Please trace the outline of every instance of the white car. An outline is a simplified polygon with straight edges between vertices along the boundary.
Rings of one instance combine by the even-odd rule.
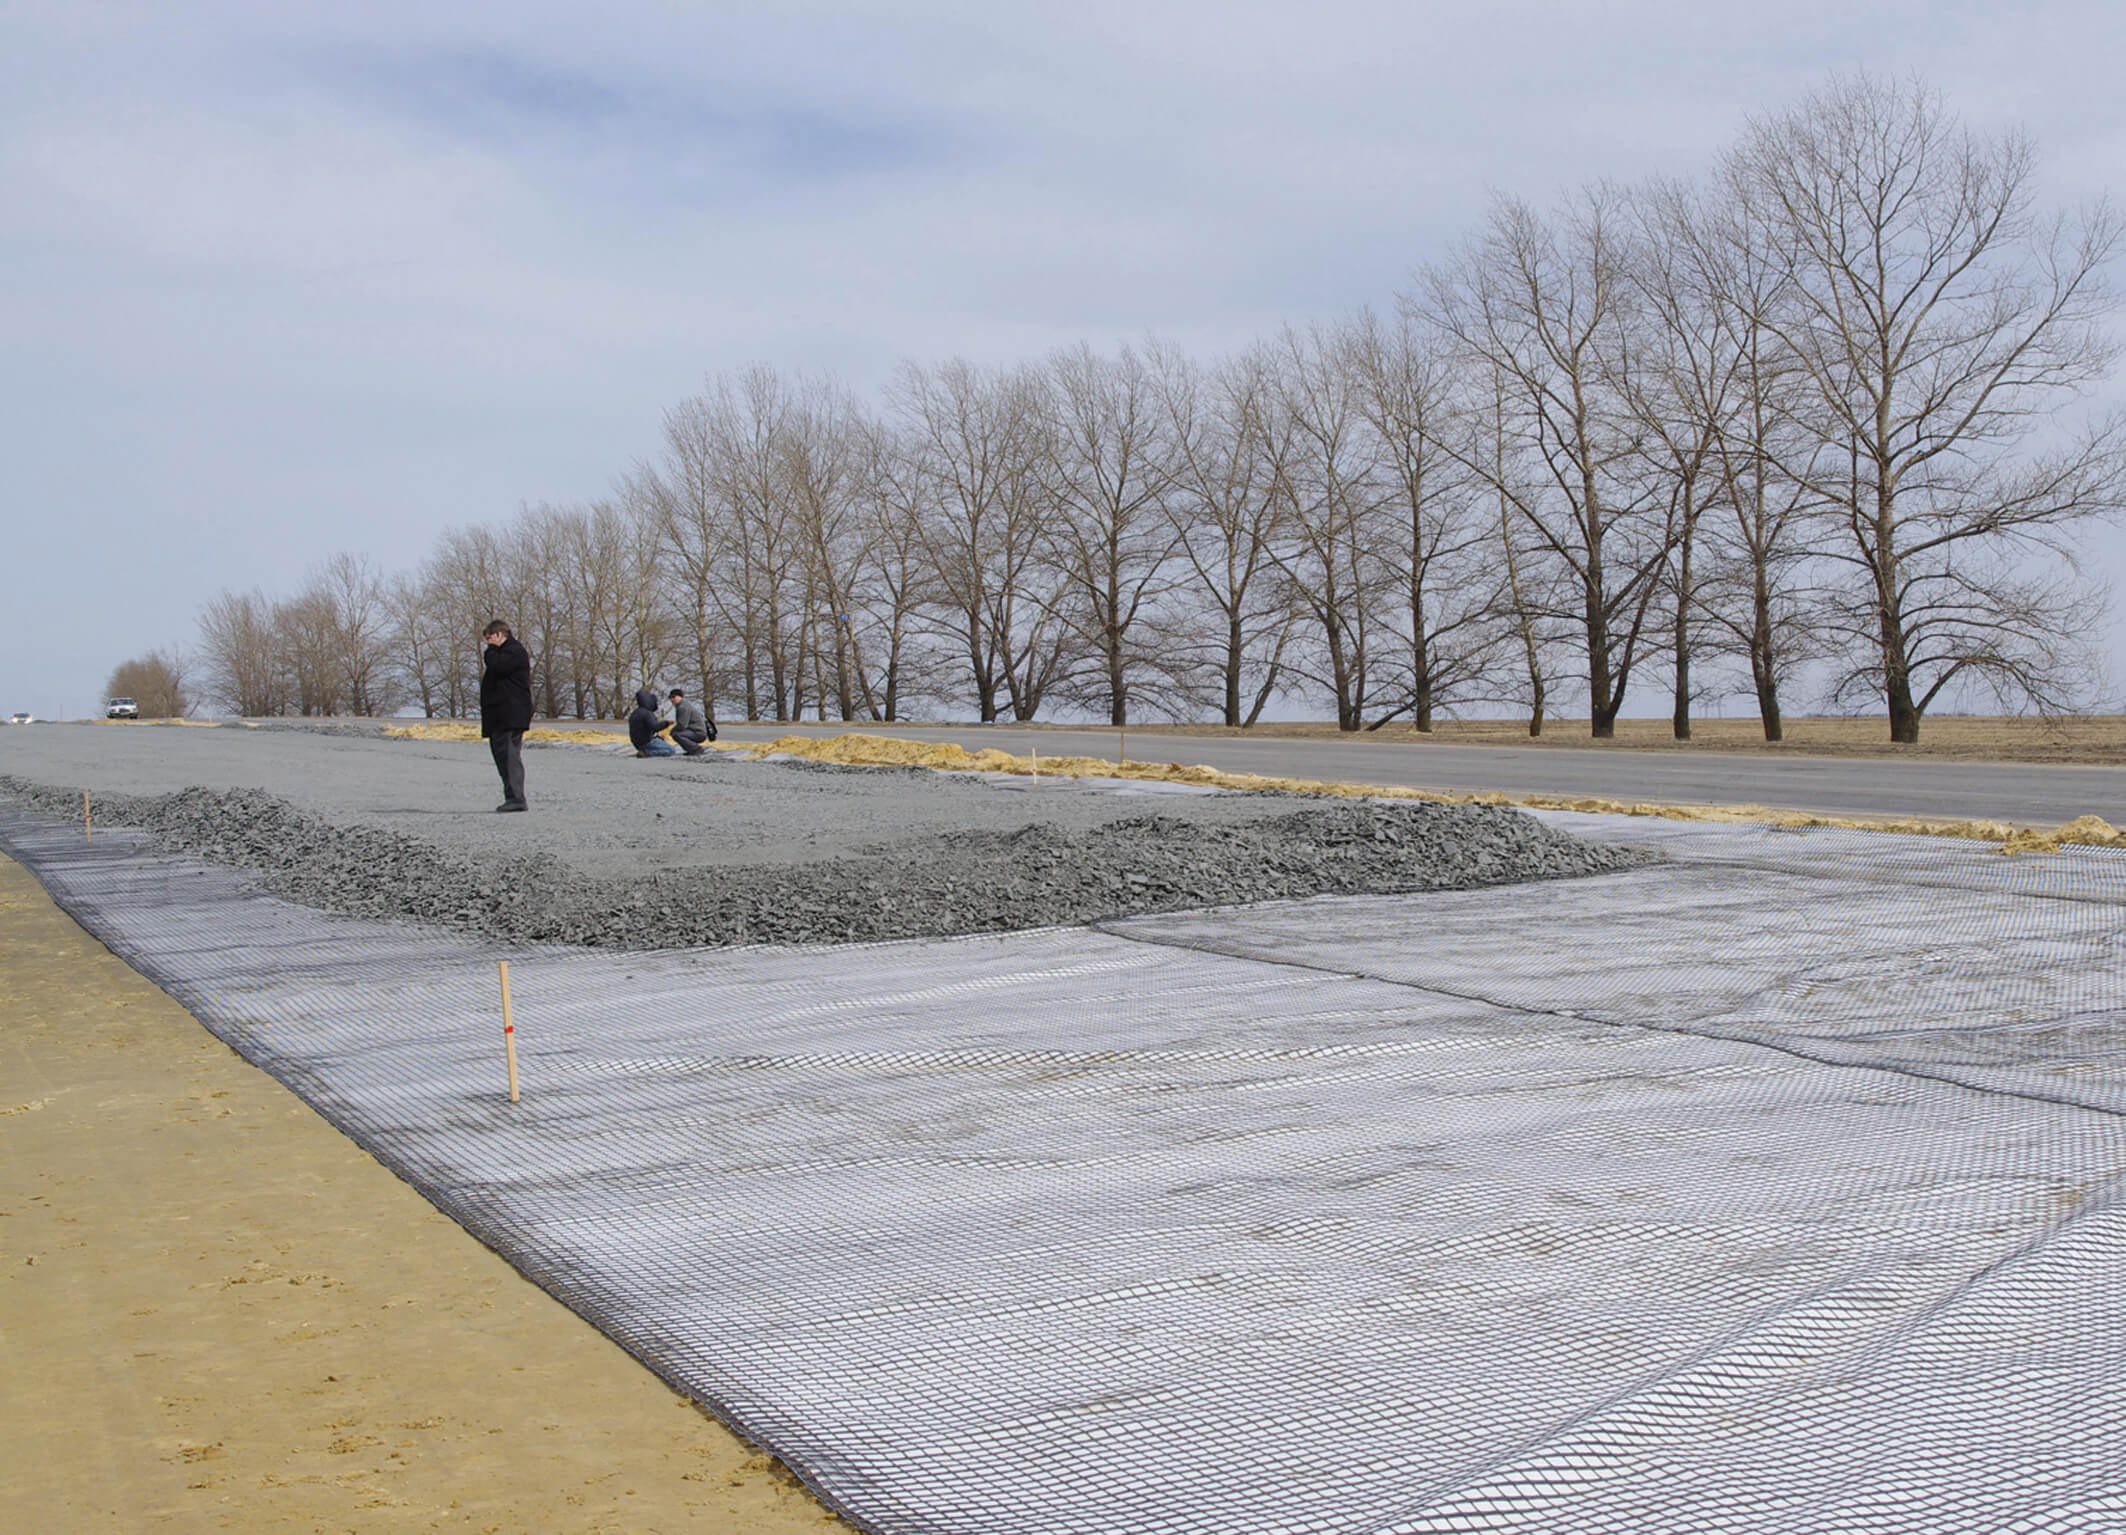
[[[8,717],[7,723],[11,725],[25,725],[34,722],[34,716],[28,712],[17,712]]]
[[[139,713],[136,701],[129,697],[118,697],[108,700],[106,717],[110,719],[138,719]]]

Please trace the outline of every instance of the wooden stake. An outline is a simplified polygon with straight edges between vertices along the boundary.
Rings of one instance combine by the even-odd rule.
[[[508,961],[499,961],[500,984],[510,1101],[514,1103],[519,1102],[519,1086],[509,978]]]
[[[1031,775],[1033,780],[1037,782],[1038,778],[1038,749],[1035,745],[1031,750]]]
[[[1118,765],[1126,765],[1126,730],[1120,730],[1118,734]]]
[[[85,841],[92,840],[92,825],[90,799],[89,792],[83,791],[84,836]]]

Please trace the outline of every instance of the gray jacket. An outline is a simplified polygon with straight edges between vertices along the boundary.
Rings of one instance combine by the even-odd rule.
[[[673,726],[675,731],[692,733],[706,737],[708,729],[707,716],[702,705],[689,698],[683,698],[672,704]]]

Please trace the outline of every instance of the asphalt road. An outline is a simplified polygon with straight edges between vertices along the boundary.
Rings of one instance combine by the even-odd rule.
[[[1168,760],[1270,776],[1455,790],[1568,795],[1700,805],[1752,804],[1817,813],[1950,819],[1983,818],[2050,826],[2090,813],[2126,826],[2126,768],[1927,760],[1653,753],[1615,749],[1515,748],[1396,742],[1176,736],[1140,735],[1129,749],[1137,760]],[[840,724],[726,726],[724,740],[767,740],[783,734],[833,735],[852,730],[1025,753],[1113,757],[1117,742],[1113,730],[1026,730],[1003,726],[913,727]]]

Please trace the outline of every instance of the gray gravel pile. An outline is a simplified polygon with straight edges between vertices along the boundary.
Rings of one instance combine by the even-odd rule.
[[[369,739],[385,739],[385,725],[383,721],[360,720],[321,720],[296,718],[255,721],[221,721],[221,728],[238,728],[269,733],[283,733]]]
[[[1639,864],[1645,854],[1583,842],[1503,807],[1357,801],[1286,801],[1295,807],[1244,821],[1212,821],[1159,813],[1128,815],[1085,829],[1035,822],[1013,830],[950,831],[815,862],[648,869],[638,878],[595,877],[542,852],[480,857],[372,825],[328,823],[263,790],[192,788],[156,797],[106,793],[95,801],[98,824],[141,827],[169,849],[252,871],[265,889],[294,901],[359,916],[411,918],[513,939],[624,948],[664,948],[762,942],[801,944],[960,934],[1079,923],[1113,916],[1323,894],[1386,894],[1584,876]],[[65,816],[79,815],[79,793],[0,776],[0,785],[30,807]]]

